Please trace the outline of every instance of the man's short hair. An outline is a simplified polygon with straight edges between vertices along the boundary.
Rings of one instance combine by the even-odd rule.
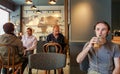
[[[13,32],[14,32],[14,24],[9,22],[7,24],[6,22],[3,26],[3,29],[5,33],[9,34]]]
[[[32,33],[32,28],[27,28],[28,31],[29,29]]]
[[[53,29],[55,28],[59,28],[59,25],[55,25],[54,24]]]

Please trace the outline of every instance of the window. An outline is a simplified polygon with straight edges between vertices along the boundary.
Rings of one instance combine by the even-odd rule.
[[[9,21],[9,12],[8,12],[4,10],[0,9],[0,35],[4,33],[3,28],[3,24],[4,24]]]

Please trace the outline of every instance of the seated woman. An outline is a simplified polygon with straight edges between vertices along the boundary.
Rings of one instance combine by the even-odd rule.
[[[4,44],[14,46],[14,47],[10,49],[15,50],[15,63],[17,63],[21,61],[22,60],[22,56],[19,55],[23,54],[23,48],[24,50],[23,45],[21,41],[14,33],[14,25],[12,23],[8,22],[9,23],[5,23],[3,26],[3,29],[5,33],[6,34],[0,35],[0,44]],[[8,50],[7,52],[5,47],[0,47],[0,57],[2,57],[2,59],[6,60],[2,62],[7,62],[8,59],[6,58],[9,57],[5,54],[8,54]],[[2,72],[5,72],[1,74],[7,74],[6,71],[6,69],[2,69]],[[13,53],[12,51],[11,53]]]

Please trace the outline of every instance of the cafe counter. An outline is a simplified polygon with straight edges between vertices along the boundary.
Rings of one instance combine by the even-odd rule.
[[[120,45],[120,36],[113,36],[112,42]]]

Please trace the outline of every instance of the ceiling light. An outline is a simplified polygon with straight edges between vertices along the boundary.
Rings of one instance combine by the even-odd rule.
[[[49,4],[53,4],[51,5],[56,4],[56,1],[54,0],[50,0],[49,3]]]
[[[36,10],[36,13],[41,14],[40,10]]]
[[[34,5],[30,7],[32,8],[31,9],[35,10],[36,9],[38,8]]]
[[[26,4],[32,4],[32,0],[26,0]]]

